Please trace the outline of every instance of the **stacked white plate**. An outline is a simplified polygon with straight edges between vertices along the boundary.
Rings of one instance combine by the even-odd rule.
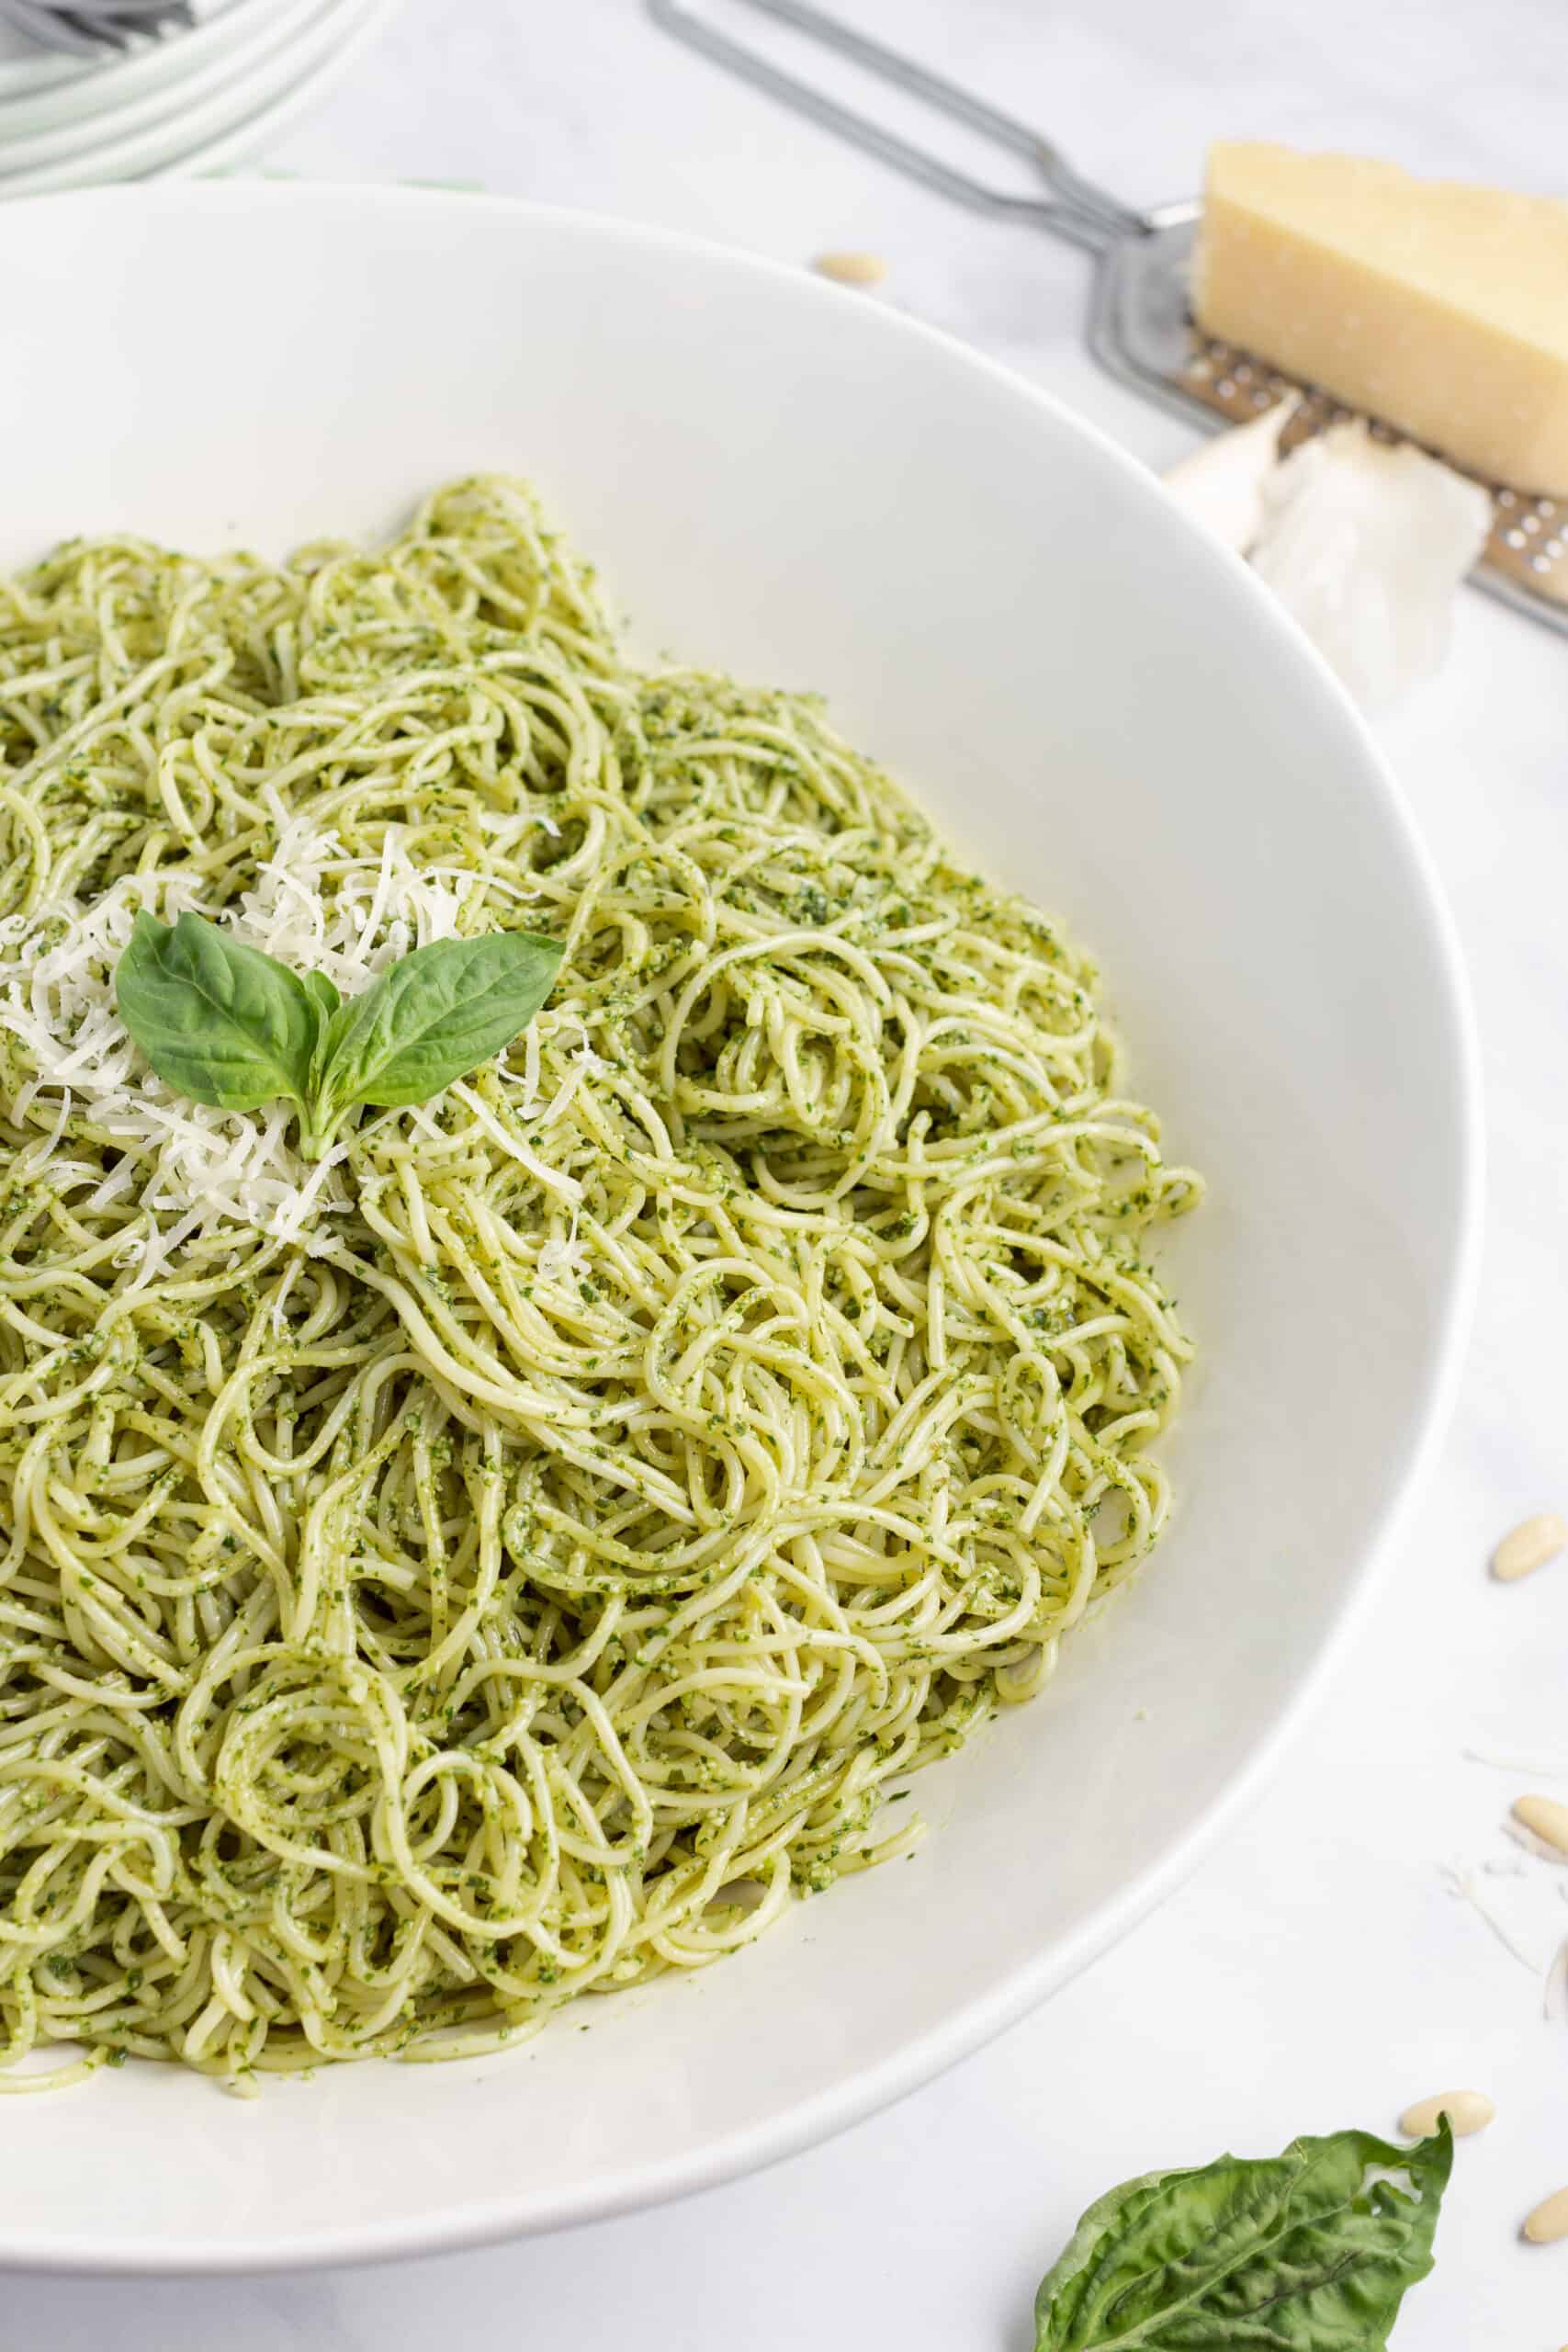
[[[392,0],[197,0],[197,23],[95,61],[52,54],[0,23],[0,199],[107,181],[215,171],[248,158],[294,114],[323,94],[385,17]]]

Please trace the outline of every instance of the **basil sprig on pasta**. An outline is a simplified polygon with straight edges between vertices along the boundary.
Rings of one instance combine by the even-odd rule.
[[[320,1159],[346,1114],[359,1105],[401,1107],[427,1101],[511,1044],[547,1000],[563,952],[559,943],[523,931],[434,942],[400,958],[362,992],[344,1001],[324,973],[299,973],[195,913],[184,912],[171,927],[142,910],[115,971],[117,1001],[127,1030],[159,1077],[196,1102],[230,1111],[250,1111],[280,1098],[298,1105],[302,1157]]]

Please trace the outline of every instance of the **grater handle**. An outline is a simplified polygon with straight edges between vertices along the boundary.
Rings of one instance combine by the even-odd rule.
[[[1144,216],[1083,180],[1049,140],[953,84],[801,0],[744,0],[744,5],[806,35],[1032,163],[1050,191],[1041,199],[1013,196],[989,187],[787,72],[713,25],[681,0],[648,0],[649,14],[663,29],[795,110],[922,183],[979,211],[1031,220],[1097,253],[1117,238],[1142,233],[1149,226]]]

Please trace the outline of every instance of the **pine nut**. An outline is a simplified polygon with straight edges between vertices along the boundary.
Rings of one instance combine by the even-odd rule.
[[[1523,2224],[1523,2234],[1531,2244],[1553,2243],[1568,2235],[1568,2188],[1563,2188],[1548,2197],[1529,2214]]]
[[[846,286],[869,287],[882,283],[887,273],[887,265],[882,256],[869,252],[842,251],[823,253],[816,257],[812,265],[817,273],[833,281]],[[1568,1532],[1562,1540],[1568,1541]]]
[[[1540,1794],[1528,1794],[1516,1799],[1511,1808],[1513,1818],[1538,1838],[1562,1853],[1568,1856],[1568,1805]]]
[[[1486,2095],[1472,2090],[1458,2090],[1434,2095],[1409,2107],[1400,2118],[1399,2131],[1411,2138],[1424,2138],[1437,2132],[1440,2117],[1446,2114],[1453,2135],[1459,2139],[1483,2129],[1495,2118],[1495,2105]]]
[[[1539,1569],[1568,1547],[1568,1522],[1557,1512],[1542,1512],[1522,1521],[1501,1539],[1492,1555],[1491,1568],[1494,1577],[1502,1581],[1515,1581]]]

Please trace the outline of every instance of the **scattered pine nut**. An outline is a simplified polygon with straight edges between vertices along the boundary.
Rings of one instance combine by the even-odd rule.
[[[1524,1520],[1501,1539],[1492,1555],[1491,1568],[1494,1577],[1502,1581],[1515,1581],[1538,1570],[1568,1547],[1568,1521],[1558,1512],[1543,1512]]]
[[[1563,2188],[1548,2197],[1527,2216],[1523,2225],[1523,2235],[1532,2244],[1553,2243],[1568,2235],[1568,2188]]]
[[[1568,1856],[1568,1805],[1540,1794],[1527,1794],[1515,1800],[1511,1808],[1513,1818],[1536,1837],[1563,1854]]]
[[[887,264],[882,256],[869,252],[840,251],[823,253],[815,258],[811,266],[817,273],[839,284],[855,287],[871,287],[881,283],[887,275]],[[1568,1531],[1564,1531],[1562,1541],[1568,1542]]]
[[[1434,2095],[1409,2107],[1400,2118],[1399,2132],[1412,2138],[1425,2138],[1437,2131],[1440,2117],[1446,2114],[1454,2138],[1465,2137],[1483,2129],[1495,2118],[1495,2105],[1486,2095],[1472,2090],[1456,2090]]]

